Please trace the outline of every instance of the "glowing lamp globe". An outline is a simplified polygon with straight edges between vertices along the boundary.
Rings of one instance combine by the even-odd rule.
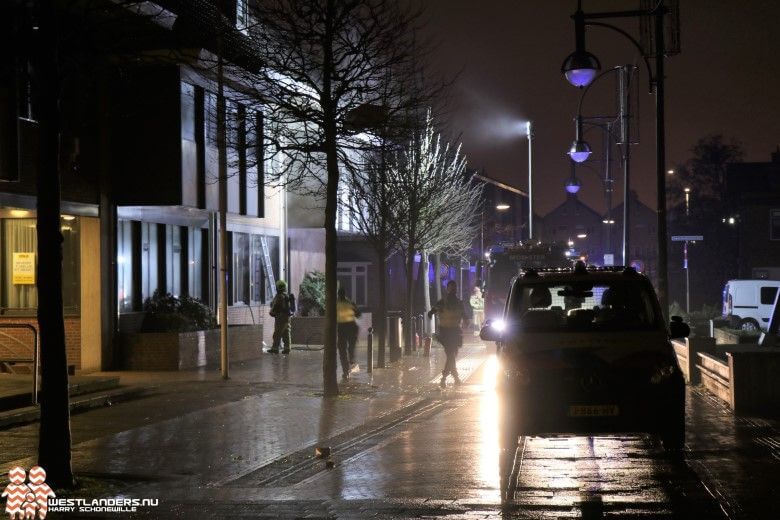
[[[573,161],[577,163],[581,163],[587,160],[591,153],[591,149],[587,142],[580,140],[575,140],[572,144],[568,154]]]
[[[565,186],[567,193],[571,194],[575,194],[581,189],[581,184],[580,180],[576,178],[573,178],[566,181]]]
[[[601,67],[598,59],[592,54],[583,50],[579,50],[570,54],[564,61],[562,65],[561,70],[569,83],[576,87],[581,88],[585,87],[593,81]]]

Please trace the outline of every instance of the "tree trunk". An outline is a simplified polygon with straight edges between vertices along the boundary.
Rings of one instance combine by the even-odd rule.
[[[413,335],[412,320],[414,300],[414,261],[415,251],[411,249],[407,251],[406,266],[406,305],[404,311],[404,321],[403,325],[404,337],[404,354],[412,354]]]
[[[429,254],[424,250],[421,255],[421,266],[423,281],[423,308],[425,328],[426,333],[431,331],[431,323],[427,316],[428,311],[431,309],[430,286],[430,280],[429,276],[430,266]]]
[[[222,49],[222,38],[219,37],[218,48],[217,81],[218,85],[217,102],[217,134],[218,156],[218,178],[219,254],[218,260],[219,272],[219,309],[221,376],[225,380],[229,379],[229,349],[228,322],[228,275],[227,218],[227,164],[226,101],[224,95],[224,83]]]
[[[56,20],[50,6],[38,3],[39,29],[34,37],[35,47],[33,55],[33,94],[38,113],[39,144],[37,186],[37,230],[38,264],[37,269],[38,309],[37,313],[39,330],[42,391],[40,401],[40,424],[38,464],[46,470],[48,482],[54,487],[73,487],[74,481],[71,465],[71,442],[67,363],[64,327],[62,290],[62,236],[60,226],[59,119],[59,100],[60,90],[57,57],[58,42]]]
[[[441,273],[441,253],[436,253],[434,257],[435,274],[435,284],[436,282],[435,295],[436,301],[438,301],[442,298],[442,294]]]
[[[337,277],[337,242],[336,221],[339,175],[336,118],[335,107],[332,98],[332,85],[331,81],[332,67],[332,29],[334,14],[334,0],[328,0],[326,10],[326,36],[324,44],[322,105],[324,118],[324,132],[327,178],[325,217],[325,315],[326,319],[325,326],[323,369],[323,391],[325,396],[335,396],[339,394],[337,378],[337,331],[336,322],[337,318],[336,307]]]
[[[377,362],[379,368],[385,368],[386,330],[386,320],[387,313],[386,290],[387,253],[385,248],[380,246],[377,251],[379,288],[379,300],[378,304],[377,315],[374,320],[375,327],[377,331],[379,348]]]

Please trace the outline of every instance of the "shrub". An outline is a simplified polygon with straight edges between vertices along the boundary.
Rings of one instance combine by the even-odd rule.
[[[301,316],[319,316],[324,315],[325,309],[325,277],[324,273],[317,271],[312,271],[305,274],[299,289],[298,305]]]
[[[183,332],[216,328],[216,319],[211,309],[200,300],[185,295],[179,298],[158,289],[152,296],[144,301],[144,311],[146,312],[141,329],[144,332]]]

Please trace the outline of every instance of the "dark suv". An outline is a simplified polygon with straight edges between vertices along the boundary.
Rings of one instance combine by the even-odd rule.
[[[675,451],[683,448],[685,415],[684,381],[670,342],[670,337],[686,337],[690,329],[676,316],[667,329],[654,289],[648,279],[633,269],[594,269],[578,264],[574,269],[532,270],[513,280],[502,320],[491,321],[481,331],[481,339],[498,341],[500,366],[497,387],[499,393],[501,449],[515,449],[518,436],[552,434],[590,434],[628,432],[645,432],[660,436],[666,450]]]

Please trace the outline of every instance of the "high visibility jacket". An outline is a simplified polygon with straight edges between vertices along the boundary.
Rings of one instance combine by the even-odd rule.
[[[438,323],[440,327],[451,328],[458,328],[465,315],[463,302],[454,296],[447,296],[436,303],[432,310],[438,315]]]
[[[337,302],[337,323],[344,323],[355,322],[358,315],[357,306],[356,308],[355,304],[348,299],[343,300],[339,299]]]

